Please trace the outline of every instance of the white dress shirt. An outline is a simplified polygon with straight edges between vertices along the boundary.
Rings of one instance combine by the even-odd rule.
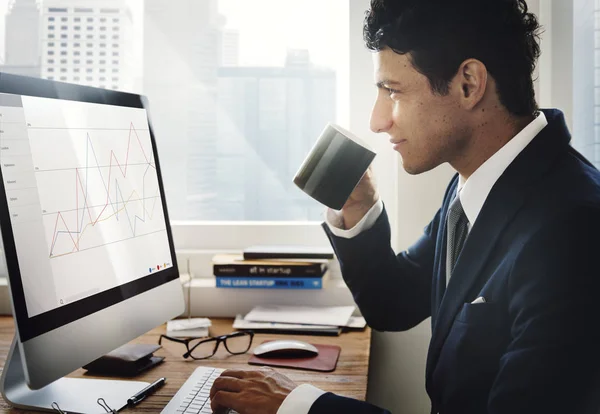
[[[540,111],[536,118],[484,163],[466,180],[460,175],[458,184],[457,192],[469,223],[468,227],[470,232],[493,186],[506,169],[523,150],[547,124],[546,116]],[[352,238],[373,226],[383,211],[383,203],[380,198],[356,226],[348,230],[340,228],[343,224],[341,213],[328,209],[326,219],[327,225],[334,235],[344,238]],[[324,392],[314,387],[305,384],[298,387],[290,393],[276,414],[308,414],[311,406]]]

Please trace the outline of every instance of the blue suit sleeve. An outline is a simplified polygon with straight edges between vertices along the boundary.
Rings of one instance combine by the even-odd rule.
[[[590,398],[598,394],[598,389],[594,389],[600,368],[600,354],[597,347],[600,342],[600,308],[598,298],[600,283],[598,260],[600,247],[600,210],[588,208],[579,208],[567,215],[556,219],[527,240],[521,240],[523,245],[514,261],[508,284],[510,298],[508,311],[511,324],[511,341],[500,361],[499,368],[488,402],[489,414],[562,413],[587,413],[591,403],[595,414],[599,406]]]
[[[387,214],[385,209],[372,228],[350,239],[339,238],[331,233],[325,223],[323,226],[340,262],[343,277],[364,317],[371,327],[380,331],[402,331],[412,328],[431,315],[431,291],[436,239],[440,221],[440,211],[426,228],[423,235],[415,244],[396,256],[391,247],[391,233]]]
[[[391,414],[390,411],[386,410],[365,402],[344,397],[331,393],[325,393],[315,401],[308,414],[328,414],[335,413],[358,414]]]

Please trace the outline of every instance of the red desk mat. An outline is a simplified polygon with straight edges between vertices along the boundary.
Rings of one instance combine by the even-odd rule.
[[[330,372],[335,370],[341,349],[340,346],[335,345],[313,344],[319,351],[318,355],[304,358],[262,358],[254,355],[249,359],[248,364],[253,365],[259,365],[300,369],[326,372]]]

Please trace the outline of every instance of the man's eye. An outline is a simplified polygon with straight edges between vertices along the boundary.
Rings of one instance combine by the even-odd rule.
[[[390,96],[393,96],[391,95],[399,93],[401,92],[395,89],[390,88],[386,88],[387,91]]]

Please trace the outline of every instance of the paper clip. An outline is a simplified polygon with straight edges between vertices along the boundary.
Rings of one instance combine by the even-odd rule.
[[[98,398],[97,403],[108,413],[117,414],[117,411],[116,411],[109,406],[103,398]]]
[[[63,411],[60,407],[57,402],[52,402],[51,407],[55,411],[61,414],[68,414],[67,412]]]

